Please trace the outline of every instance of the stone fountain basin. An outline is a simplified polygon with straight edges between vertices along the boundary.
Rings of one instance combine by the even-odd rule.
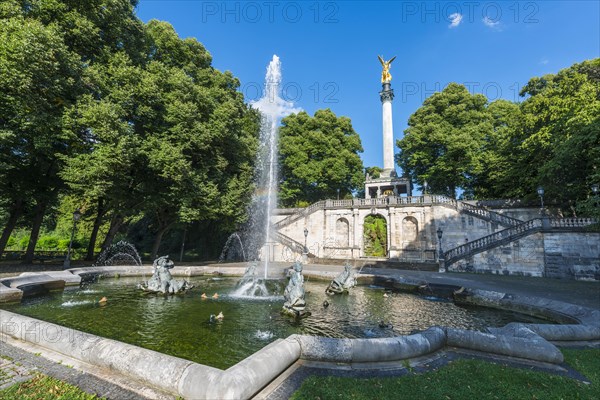
[[[387,338],[365,339],[336,339],[293,334],[285,339],[279,339],[226,370],[218,369],[131,345],[9,312],[0,309],[0,333],[5,336],[2,340],[21,340],[101,368],[107,368],[167,392],[187,398],[250,398],[299,359],[325,362],[354,364],[396,361],[420,356],[440,350],[447,346],[462,348],[556,364],[563,362],[562,355],[552,342],[600,340],[600,311],[561,302],[497,292],[463,288],[459,297],[465,302],[548,316],[556,320],[572,323],[565,325],[512,323],[500,328],[489,328],[487,333],[442,327],[433,327],[416,334]],[[15,301],[14,291],[18,290],[25,294],[34,293],[28,289],[34,286],[58,288],[57,277],[47,272],[0,280],[0,301]],[[151,268],[129,267],[89,267],[65,271],[84,280],[98,275],[103,277],[134,276],[151,273]],[[172,269],[173,276],[215,275],[238,276],[243,274],[243,268],[185,267]],[[425,282],[385,278],[389,283],[418,288]],[[377,276],[363,275],[362,280],[376,280]]]

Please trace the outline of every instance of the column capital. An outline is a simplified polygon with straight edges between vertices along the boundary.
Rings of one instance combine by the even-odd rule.
[[[393,89],[389,88],[385,90],[384,90],[379,93],[380,95],[380,99],[382,103],[389,102],[391,102],[392,101],[394,97],[394,93]]]

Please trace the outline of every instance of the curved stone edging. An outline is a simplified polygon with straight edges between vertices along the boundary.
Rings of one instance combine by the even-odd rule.
[[[296,335],[302,350],[301,358],[306,360],[349,363],[394,361],[411,358],[434,352],[444,347],[446,343],[446,336],[444,330],[438,327],[433,327],[417,334],[397,336],[388,338],[358,339],[340,339],[319,337],[304,335]]]

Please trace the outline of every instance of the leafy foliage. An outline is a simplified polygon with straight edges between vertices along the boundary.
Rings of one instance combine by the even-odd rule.
[[[519,104],[501,100],[490,103],[481,95],[472,95],[461,85],[451,84],[442,91],[429,97],[411,117],[404,138],[398,142],[401,152],[398,158],[399,165],[420,185],[426,179],[433,192],[455,195],[457,187],[478,199],[495,198],[512,198],[535,199],[537,186],[545,187],[545,198],[563,209],[565,213],[591,215],[597,212],[591,192],[591,185],[600,181],[600,58],[574,65],[555,74],[532,78],[520,93],[526,99]]]
[[[158,21],[143,24],[133,13],[136,0],[93,0],[86,2],[71,0],[36,0],[25,2],[10,0],[0,5],[0,183],[0,205],[7,222],[0,244],[1,253],[21,214],[33,225],[30,250],[34,248],[44,217],[58,199],[75,198],[76,207],[84,211],[84,219],[93,219],[91,250],[95,247],[96,234],[106,232],[107,217],[111,220],[107,235],[110,241],[122,225],[145,216],[156,238],[153,253],[158,251],[162,235],[176,224],[219,219],[219,229],[228,230],[246,218],[244,210],[251,193],[252,170],[260,115],[244,103],[242,94],[238,92],[239,82],[231,73],[218,71],[211,66],[212,57],[196,39],[180,39],[170,24]],[[73,210],[67,210],[64,218],[69,219]]]
[[[350,119],[346,117],[338,117],[329,109],[317,110],[312,118],[305,111],[283,118],[280,130],[280,201],[283,206],[296,206],[302,202],[310,203],[327,198],[336,198],[338,190],[341,198],[359,189],[364,181],[363,165],[359,155],[363,150],[359,136],[352,127]]]
[[[398,161],[403,170],[416,180],[421,186],[426,181],[433,192],[444,194],[455,197],[457,188],[472,188],[473,176],[481,172],[482,164],[480,151],[487,133],[491,130],[492,122],[489,113],[486,112],[487,100],[482,94],[471,95],[463,85],[451,83],[441,92],[433,94],[409,119],[405,137],[398,142],[401,152],[398,157]]]
[[[368,215],[364,221],[364,247],[366,256],[375,257],[385,257],[387,254],[387,227],[385,218],[379,215]]]

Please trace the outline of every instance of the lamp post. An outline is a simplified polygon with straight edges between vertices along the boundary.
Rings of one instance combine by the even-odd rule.
[[[593,184],[591,187],[591,189],[594,195],[594,204],[597,209],[598,206],[598,196],[599,190],[600,188],[598,184]]]
[[[423,194],[426,195],[427,193],[428,184],[426,180],[425,180],[423,184]]]
[[[544,189],[541,185],[537,188],[537,192],[540,198],[541,204],[541,215],[543,216],[545,215],[544,208],[543,197],[544,193]]]
[[[442,240],[443,232],[441,228],[442,227],[438,227],[437,232],[438,243],[439,247],[438,254],[438,260],[440,265],[439,272],[446,272],[446,270],[444,262],[444,257],[442,247]]]
[[[305,239],[304,244],[304,252],[307,253],[308,253],[307,242],[308,230],[305,226],[304,231],[304,235]]]
[[[304,231],[304,236],[305,240],[304,243],[304,247],[303,258],[304,262],[306,262],[308,258],[307,238],[308,234],[308,230],[305,226]]]
[[[73,212],[73,223],[72,232],[69,245],[67,254],[63,265],[64,269],[70,268],[70,261],[72,245],[74,237],[75,230],[76,228],[76,224],[80,219],[82,214],[81,213],[79,209],[78,209]]]
[[[340,198],[340,195],[339,197],[340,193],[340,189],[338,187],[337,190],[337,200],[341,199]]]

